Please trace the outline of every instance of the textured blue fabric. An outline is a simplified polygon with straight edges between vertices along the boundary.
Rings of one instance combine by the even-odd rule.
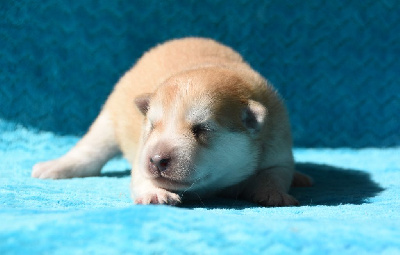
[[[16,0],[0,2],[0,118],[19,122],[25,125],[64,134],[82,134],[97,114],[107,95],[119,78],[148,48],[168,39],[187,36],[203,36],[217,39],[235,48],[259,71],[276,85],[286,100],[291,114],[296,147],[335,147],[400,146],[400,122],[398,117],[400,109],[400,60],[400,3],[396,0],[335,1],[303,0],[256,1],[244,0],[237,1],[221,0],[156,1],[138,0],[99,1],[85,0],[76,1],[62,0]]]
[[[300,0],[262,1],[239,0],[169,1],[126,0],[104,1],[82,0],[78,1],[58,0],[5,0],[0,3],[0,254],[285,254],[400,254],[400,85],[400,2],[395,0],[338,1]],[[306,149],[295,149],[296,167],[315,178],[315,187],[295,188],[290,192],[299,199],[303,206],[288,208],[263,208],[249,202],[217,198],[189,203],[178,207],[133,205],[129,195],[129,165],[120,157],[108,163],[100,177],[52,181],[32,179],[30,175],[33,163],[58,157],[70,149],[89,126],[118,78],[150,47],[165,40],[185,36],[201,36],[214,38],[237,49],[254,68],[271,80],[286,100],[291,116],[295,145]],[[325,150],[320,147],[337,147]]]
[[[196,254],[400,254],[400,164],[399,160],[400,148],[378,149],[295,149],[295,155],[299,169],[313,176],[315,180],[315,187],[293,189],[292,193],[300,200],[303,206],[288,208],[263,208],[248,202],[224,199],[215,199],[186,204],[180,207],[156,206],[134,206],[129,197],[129,167],[123,159],[115,159],[106,166],[101,177],[51,181],[30,178],[31,167],[37,161],[59,156],[68,150],[79,138],[72,136],[59,136],[52,133],[27,129],[9,122],[0,121],[0,220],[0,254]]]

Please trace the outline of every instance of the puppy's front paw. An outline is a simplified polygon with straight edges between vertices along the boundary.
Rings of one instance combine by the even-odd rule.
[[[253,200],[255,202],[261,205],[270,207],[283,206],[298,206],[299,202],[292,196],[286,193],[276,190],[270,190],[267,192],[254,195]]]
[[[97,162],[89,162],[76,160],[75,158],[66,158],[62,157],[62,158],[44,162],[41,162],[34,165],[31,176],[35,178],[44,179],[61,179],[79,177],[83,177],[96,176],[100,174],[100,169],[96,163]]]
[[[70,173],[71,169],[69,169],[69,167],[58,160],[53,160],[51,161],[41,162],[34,165],[33,167],[31,176],[35,178],[44,179],[58,179],[71,178]]]
[[[145,205],[150,204],[161,204],[176,205],[180,203],[181,203],[181,198],[180,196],[176,194],[160,188],[156,188],[156,189],[143,193],[137,196],[134,200],[136,204],[141,204]]]

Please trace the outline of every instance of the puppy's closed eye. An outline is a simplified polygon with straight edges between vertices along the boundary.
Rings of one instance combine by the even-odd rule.
[[[202,143],[205,143],[208,135],[209,135],[212,130],[208,125],[204,124],[194,124],[191,129],[191,131],[196,140]]]

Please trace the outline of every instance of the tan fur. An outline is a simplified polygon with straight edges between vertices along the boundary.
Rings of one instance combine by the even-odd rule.
[[[297,205],[297,201],[287,193],[292,182],[297,184],[310,185],[309,178],[297,172],[294,176],[301,181],[293,180],[294,168],[290,129],[287,113],[282,101],[272,86],[260,75],[244,62],[240,55],[231,49],[210,39],[194,38],[187,38],[167,42],[150,50],[120,80],[107,100],[101,113],[89,131],[71,151],[59,159],[35,165],[32,174],[35,178],[66,178],[98,175],[104,163],[120,151],[132,165],[132,194],[135,202],[143,204],[156,203],[176,204],[181,202],[182,197],[213,195],[217,193],[231,197],[240,197],[268,206]],[[161,155],[169,159],[166,170],[153,162]],[[202,131],[198,137],[193,134],[193,130],[197,124],[206,125],[207,132]],[[141,102],[150,102],[140,110],[134,106],[134,98],[141,98],[138,104],[139,109]]]

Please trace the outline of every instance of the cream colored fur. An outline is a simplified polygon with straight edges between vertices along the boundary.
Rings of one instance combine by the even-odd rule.
[[[285,206],[298,204],[297,200],[288,194],[291,184],[306,186],[311,184],[310,178],[294,171],[290,126],[285,107],[275,89],[260,75],[244,62],[240,55],[230,48],[209,39],[195,38],[187,38],[167,42],[156,47],[145,54],[118,82],[99,115],[88,132],[75,147],[59,159],[36,164],[33,168],[32,176],[38,178],[50,178],[54,179],[91,176],[99,174],[103,165],[120,151],[132,165],[132,196],[137,204],[178,204],[183,199],[199,196],[204,197],[217,194],[250,200],[265,206]],[[158,157],[168,158],[168,164],[158,165],[153,164]]]

